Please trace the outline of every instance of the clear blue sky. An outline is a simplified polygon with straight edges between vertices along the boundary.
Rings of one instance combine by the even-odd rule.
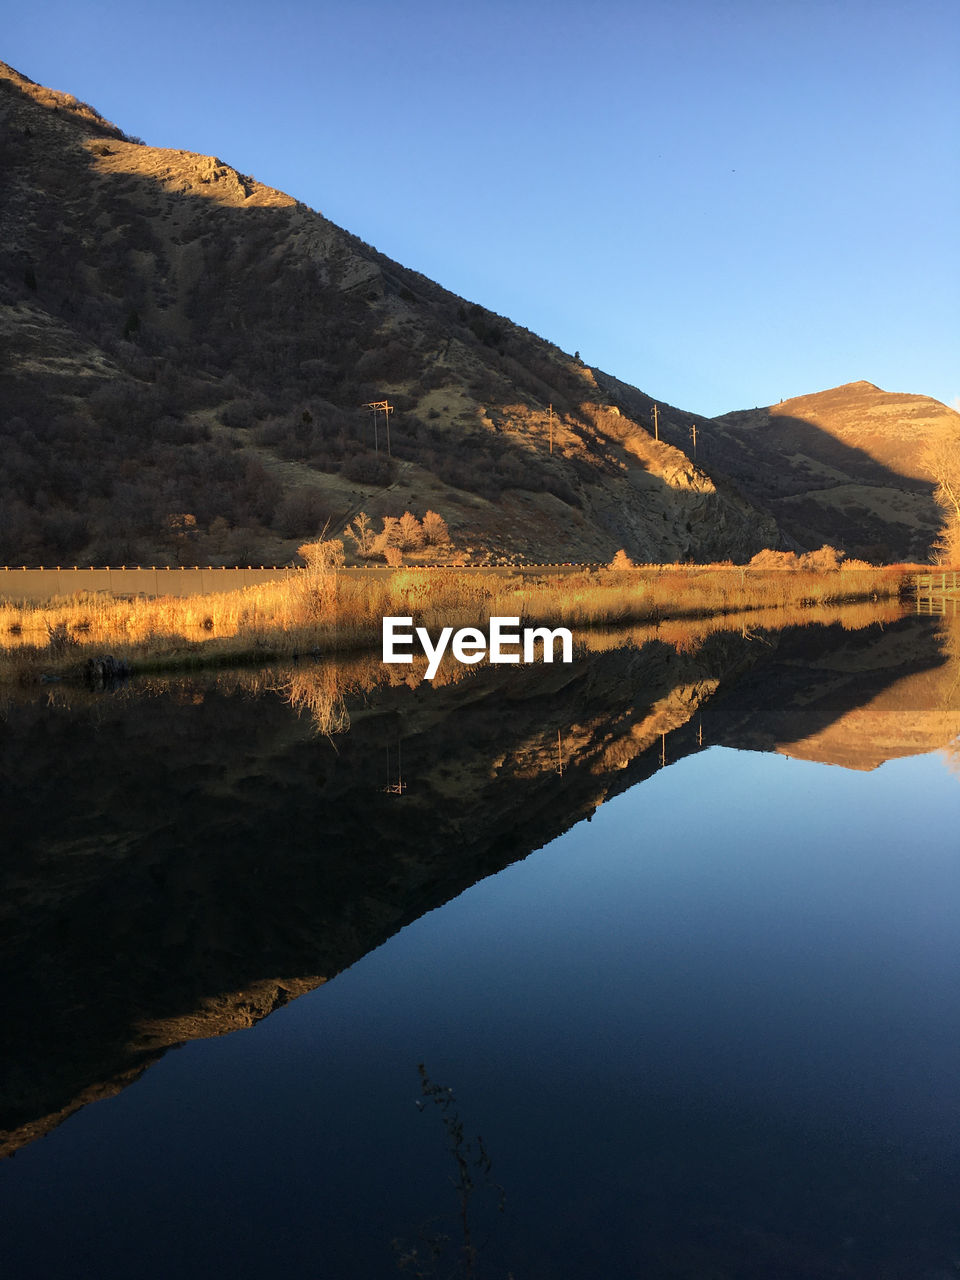
[[[304,201],[389,255],[664,400],[709,415],[865,378],[889,390],[921,392],[951,403],[960,395],[960,4],[955,0],[540,0],[389,0],[172,3],[158,6],[51,1],[15,6],[5,16],[1,57],[37,81],[76,95],[149,144],[209,152]]]

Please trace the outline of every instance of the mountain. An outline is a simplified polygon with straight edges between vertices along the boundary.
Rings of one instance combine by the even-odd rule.
[[[885,392],[870,382],[858,381],[767,407],[730,413],[702,423],[698,441],[698,458],[713,472],[724,474],[752,500],[762,503],[775,517],[787,543],[808,549],[828,542],[854,556],[883,561],[925,561],[945,518],[932,496],[935,483],[929,455],[949,438],[960,438],[960,414],[927,396]]]
[[[0,563],[287,562],[298,544],[327,525],[333,533],[361,509],[374,516],[436,510],[448,521],[456,547],[476,558],[509,552],[534,560],[608,560],[619,547],[644,562],[748,556],[778,539],[775,523],[722,478],[715,480],[676,444],[654,439],[649,419],[608,393],[605,376],[514,323],[464,300],[379,253],[305,205],[212,157],[146,146],[70,95],[44,88],[0,63],[0,168],[5,193],[0,215],[0,330],[8,359],[2,372],[4,476],[0,502]],[[365,406],[378,400],[394,407],[388,420]]]

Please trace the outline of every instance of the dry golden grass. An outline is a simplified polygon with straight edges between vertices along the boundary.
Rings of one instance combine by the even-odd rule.
[[[896,600],[902,579],[897,571],[869,568],[829,573],[750,570],[723,566],[667,566],[619,571],[609,570],[533,580],[510,572],[475,574],[407,569],[373,580],[305,572],[296,577],[219,595],[123,601],[99,594],[37,606],[0,604],[0,678],[22,678],[81,667],[88,658],[108,653],[141,671],[156,665],[194,665],[263,660],[300,653],[357,650],[379,646],[382,618],[387,615],[409,616],[432,631],[440,626],[484,625],[491,616],[519,617],[522,625],[545,623],[577,630],[786,610],[792,621],[809,621],[814,608],[850,601]]]
[[[328,663],[316,667],[293,669],[277,688],[297,713],[311,718],[318,732],[328,736],[345,732],[350,728],[350,717],[344,700],[345,682],[336,666]]]
[[[229,695],[280,696],[319,733],[332,738],[350,730],[350,705],[366,706],[370,693],[406,685],[414,689],[424,681],[427,664],[424,654],[415,655],[410,665],[384,665],[377,651],[366,650],[323,658],[229,667],[212,662],[209,670],[163,672],[161,664],[139,668],[144,672],[133,687],[116,692],[116,697],[162,697],[179,690],[178,696],[194,702],[213,686]],[[600,654],[626,647],[640,648],[649,643],[666,644],[680,653],[693,654],[715,633],[733,633],[764,644],[775,631],[797,625],[839,626],[851,631],[896,621],[906,610],[895,599],[800,609],[784,608],[751,609],[734,613],[583,630],[576,639],[579,653]],[[50,685],[45,696],[51,704],[67,708],[97,695],[78,681]],[[474,678],[484,665],[465,666],[446,656],[432,682],[435,689]],[[945,658],[956,672],[960,647],[960,619],[947,619],[941,632]],[[9,701],[36,698],[36,688],[0,681],[0,715]]]

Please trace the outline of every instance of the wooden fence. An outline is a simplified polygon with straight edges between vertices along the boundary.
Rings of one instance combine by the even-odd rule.
[[[915,575],[915,583],[917,612],[921,614],[944,616],[957,616],[960,599],[960,570],[942,570]]]

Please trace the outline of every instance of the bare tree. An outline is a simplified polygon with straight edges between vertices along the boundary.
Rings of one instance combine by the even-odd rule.
[[[383,516],[382,530],[376,537],[372,545],[373,554],[384,554],[388,548],[399,548],[401,537],[398,518],[393,516]]]
[[[423,546],[425,540],[422,527],[417,517],[407,510],[399,519],[400,544],[401,550],[416,550]]]
[[[960,564],[960,431],[933,444],[928,452],[926,459],[930,472],[937,484],[933,495],[944,513],[944,522],[935,547],[949,564]]]
[[[350,539],[356,544],[358,554],[365,559],[373,554],[375,537],[370,519],[364,512],[360,512],[346,527],[345,532]]]

